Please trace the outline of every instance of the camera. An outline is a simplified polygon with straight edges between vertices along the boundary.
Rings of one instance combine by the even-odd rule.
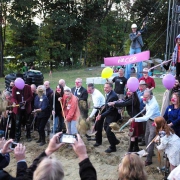
[[[9,147],[9,148],[13,150],[17,145],[19,143],[12,142]]]
[[[77,140],[77,136],[74,134],[61,134],[59,139],[60,143],[66,143],[73,144],[75,139],[76,140]]]

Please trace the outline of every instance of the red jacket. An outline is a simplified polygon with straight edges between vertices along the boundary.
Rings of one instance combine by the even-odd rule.
[[[69,99],[69,102],[67,98],[63,97],[63,105],[64,113],[66,120],[70,122],[70,121],[74,120],[78,120],[78,119],[80,115],[80,113],[78,105],[78,100],[76,96],[72,95],[71,99]]]
[[[14,86],[12,90],[12,102],[16,102],[14,103],[19,104],[21,101],[22,103],[22,98],[23,96],[23,101],[26,101],[25,109],[28,114],[31,113],[32,109],[31,108],[31,102],[33,99],[33,95],[31,89],[32,88],[28,85],[25,85],[23,89],[24,90],[20,90]],[[14,109],[13,107],[13,112],[16,114],[18,114],[19,110],[19,107],[15,107]]]

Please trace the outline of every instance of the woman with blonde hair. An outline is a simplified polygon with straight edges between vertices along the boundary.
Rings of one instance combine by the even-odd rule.
[[[46,143],[45,140],[45,131],[44,129],[47,122],[49,118],[50,114],[49,100],[48,99],[46,95],[45,94],[46,91],[45,86],[41,85],[39,86],[38,86],[37,90],[37,94],[39,94],[35,97],[34,104],[34,110],[33,112],[37,114],[37,124],[39,136],[39,140],[35,143],[41,143],[38,145],[42,146]]]
[[[162,117],[158,117],[154,119],[154,124],[156,127],[156,132],[159,136],[157,137],[155,141],[160,141],[160,145],[157,146],[157,149],[160,150],[164,150],[167,155],[168,159],[169,159],[171,171],[177,166],[180,164],[180,138],[175,134],[173,129],[169,127],[164,118]]]
[[[145,166],[144,163],[140,157],[134,153],[127,153],[122,160],[122,161],[119,166],[119,180],[147,180],[147,174],[145,170]]]
[[[48,158],[44,158],[40,163],[35,171],[33,175],[33,180],[63,180],[64,176],[64,171],[62,165],[59,160],[58,160],[54,158],[51,158],[53,159],[46,157]]]

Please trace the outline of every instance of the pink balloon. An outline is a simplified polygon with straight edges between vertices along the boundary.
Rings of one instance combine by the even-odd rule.
[[[175,78],[172,74],[168,74],[164,76],[162,80],[162,82],[165,88],[169,89],[168,90],[172,89],[175,83]]]
[[[15,83],[16,88],[17,88],[21,90],[24,88],[25,84],[24,80],[21,78],[16,78]]]
[[[127,86],[130,91],[133,92],[134,92],[138,89],[139,85],[139,80],[135,77],[130,77],[127,82]]]

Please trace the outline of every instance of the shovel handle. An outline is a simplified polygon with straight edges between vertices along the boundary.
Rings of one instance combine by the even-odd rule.
[[[61,100],[60,99],[60,103],[62,111],[62,112],[64,119],[65,124],[67,133],[68,133],[68,127],[67,120],[66,120],[63,108]]]

